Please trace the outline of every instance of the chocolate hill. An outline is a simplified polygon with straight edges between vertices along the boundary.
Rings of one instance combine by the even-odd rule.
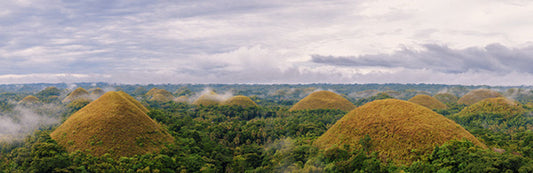
[[[171,92],[168,91],[164,89],[153,88],[147,92],[146,95],[150,101],[164,102],[168,102],[174,100],[174,97]]]
[[[258,107],[258,105],[252,100],[248,97],[247,96],[237,95],[239,96],[235,96],[223,102],[223,105],[237,106],[246,107]]]
[[[173,142],[173,137],[156,122],[146,115],[148,110],[136,100],[124,92],[116,92],[112,91],[106,93],[77,112],[72,115],[50,135],[51,137],[70,152],[77,151],[87,152],[95,156],[100,156],[106,153],[110,153],[114,157],[130,156],[160,151],[165,144]]]
[[[212,91],[204,94],[203,94],[192,103],[195,105],[201,105],[206,106],[213,105],[217,105],[221,104],[221,102],[219,98],[218,94],[216,94],[216,93]]]
[[[73,101],[77,99],[86,98],[88,98],[89,94],[89,92],[83,88],[79,87],[72,92],[65,98],[64,98],[62,102],[65,103],[67,103]]]
[[[525,112],[525,110],[520,104],[516,102],[503,97],[499,97],[495,98],[489,98],[485,99],[465,108],[456,115],[458,116],[462,116],[485,115],[498,115],[504,118],[508,118],[516,116],[521,114]]]
[[[105,91],[103,89],[99,88],[93,88],[95,89],[90,89],[88,92],[90,93],[91,97],[95,97],[95,98],[99,97],[104,94],[105,94]]]
[[[489,98],[502,97],[502,95],[498,92],[488,89],[477,89],[469,92],[460,98],[457,102],[459,104],[471,105],[480,101],[484,99]]]
[[[27,105],[31,105],[40,103],[39,99],[36,97],[32,95],[29,95],[27,96],[17,103],[20,104]]]
[[[322,109],[337,109],[347,111],[353,110],[356,106],[352,103],[343,97],[333,92],[329,91],[317,91],[312,93],[295,104],[289,111],[305,110]]]
[[[433,97],[439,101],[445,104],[452,104],[457,103],[457,102],[459,98],[456,96],[452,94],[448,93],[440,93],[433,96]]]
[[[369,148],[371,152],[377,152],[380,158],[386,160],[390,159],[396,163],[405,164],[409,164],[413,162],[418,155],[426,155],[430,153],[436,145],[440,145],[450,140],[457,140],[466,139],[479,146],[486,148],[486,146],[479,141],[471,134],[462,127],[451,120],[424,107],[414,103],[395,99],[387,99],[383,100],[379,100],[368,103],[350,112],[338,121],[324,134],[313,143],[321,149],[326,149],[337,146],[341,147],[345,145],[349,145],[358,148],[363,147],[358,143],[366,134],[371,138]]]
[[[428,95],[419,94],[421,95],[417,95],[408,100],[410,102],[412,102],[421,105],[430,109],[446,109],[447,107],[445,104],[432,97]]]

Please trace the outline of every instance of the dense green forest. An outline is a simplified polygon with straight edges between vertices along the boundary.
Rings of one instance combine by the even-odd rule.
[[[128,157],[115,157],[110,154],[99,156],[93,156],[82,151],[69,152],[50,137],[50,133],[62,122],[75,112],[91,102],[87,100],[80,100],[62,104],[61,99],[67,95],[69,84],[35,84],[19,86],[11,85],[0,86],[0,111],[3,118],[10,117],[15,123],[24,120],[17,117],[21,104],[16,103],[26,96],[32,94],[39,98],[42,104],[25,106],[36,113],[57,119],[57,123],[41,124],[33,131],[24,133],[24,137],[17,140],[6,140],[1,142],[0,159],[0,172],[533,172],[533,108],[529,102],[533,102],[533,93],[526,87],[451,86],[445,85],[407,85],[395,84],[337,85],[320,84],[298,85],[113,85],[104,83],[76,85],[87,88],[101,87],[110,90],[121,90],[133,96],[149,109],[148,116],[162,125],[175,139],[173,143],[167,144],[160,152]],[[518,101],[521,111],[504,111],[460,113],[468,106],[454,103],[447,103],[447,108],[434,111],[458,123],[489,147],[485,149],[465,140],[453,140],[441,145],[436,145],[430,154],[422,156],[410,165],[399,164],[383,158],[370,150],[372,138],[364,138],[357,142],[359,147],[345,146],[334,147],[324,150],[318,148],[312,143],[347,113],[346,111],[326,109],[289,111],[292,105],[312,92],[320,89],[335,91],[358,106],[377,100],[391,98],[406,100],[418,94],[434,95],[444,91],[460,97],[469,91],[481,87],[494,89],[509,98]],[[248,95],[259,107],[246,107],[222,105],[214,105],[206,106],[172,101],[164,102],[150,100],[145,94],[154,87],[170,90],[174,97],[187,96],[192,98],[207,87],[214,89],[217,93],[231,92],[232,95]],[[59,90],[42,90],[49,86],[56,86]]]

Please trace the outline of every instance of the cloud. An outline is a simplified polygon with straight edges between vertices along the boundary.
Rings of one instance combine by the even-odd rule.
[[[337,66],[365,67],[401,68],[418,70],[427,69],[445,73],[485,72],[502,73],[518,72],[523,73],[533,73],[533,69],[528,66],[533,63],[533,46],[521,48],[509,48],[499,44],[494,44],[488,45],[482,48],[474,47],[463,49],[452,49],[446,46],[431,44],[422,45],[423,50],[414,50],[406,48],[391,54],[381,54],[341,57],[317,55],[312,55],[312,62],[322,64]]]

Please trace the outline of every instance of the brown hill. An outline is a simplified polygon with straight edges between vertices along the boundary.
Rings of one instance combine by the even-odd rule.
[[[427,95],[419,94],[421,95],[417,95],[408,100],[410,102],[412,102],[421,105],[430,109],[446,109],[447,107],[447,106],[433,97]]]
[[[189,101],[189,97],[182,95],[184,96],[180,96],[175,99],[176,102],[181,103],[187,103]]]
[[[219,95],[212,91],[207,93],[206,93],[202,95],[193,102],[194,105],[202,105],[206,106],[213,105],[217,105],[221,104],[221,100],[219,99]]]
[[[73,101],[77,99],[84,98],[88,98],[89,94],[89,92],[83,88],[80,87],[78,88],[72,92],[61,102],[66,103]]]
[[[20,104],[27,105],[31,105],[40,103],[39,99],[36,97],[32,95],[29,95],[27,96],[17,103]]]
[[[149,90],[146,94],[146,95],[150,101],[164,102],[168,102],[174,100],[174,97],[171,92],[168,91],[164,89],[152,88],[154,89]]]
[[[103,89],[99,88],[93,88],[95,89],[90,89],[88,92],[90,93],[91,97],[96,97],[96,98],[101,96],[101,95],[105,94],[105,91]]]
[[[452,104],[457,103],[457,102],[459,98],[456,96],[452,94],[448,93],[441,93],[434,95],[434,98],[441,102],[445,104]]]
[[[317,91],[312,93],[295,104],[289,111],[305,110],[322,109],[337,109],[347,111],[353,110],[356,106],[352,103],[343,97],[333,92],[329,91]]]
[[[125,93],[112,91],[103,95],[98,99],[92,102],[71,116],[51,134],[51,137],[70,152],[78,150],[83,152],[87,152],[93,155],[98,156],[108,153],[115,157],[128,156],[153,152],[158,152],[165,144],[173,141],[173,137],[155,121],[148,117],[146,113],[148,110],[137,101]]]
[[[368,103],[350,112],[338,121],[324,134],[313,143],[321,149],[326,149],[337,146],[350,145],[359,148],[363,147],[358,143],[366,134],[371,138],[369,151],[373,152],[377,152],[381,158],[393,160],[396,163],[405,164],[409,164],[415,161],[418,156],[430,154],[436,145],[440,145],[450,140],[458,139],[456,140],[466,139],[479,146],[486,148],[486,146],[479,141],[471,134],[462,127],[451,120],[424,107],[417,104],[405,101],[393,99],[387,99],[383,100],[379,100]]]
[[[495,98],[489,98],[485,99],[465,108],[460,112],[456,115],[459,116],[484,115],[487,114],[496,115],[500,115],[504,118],[507,118],[522,114],[526,111],[520,104],[516,102],[503,97],[499,97]]]
[[[502,97],[502,95],[498,92],[488,89],[477,89],[469,92],[459,99],[457,102],[459,104],[471,105],[480,101],[484,99],[489,98]]]
[[[240,95],[239,96],[235,96],[223,102],[223,105],[237,106],[246,107],[258,107],[258,105],[252,100],[249,97]]]

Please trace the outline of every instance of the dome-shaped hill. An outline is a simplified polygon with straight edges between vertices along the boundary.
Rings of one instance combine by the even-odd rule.
[[[471,134],[459,125],[441,115],[434,112],[429,109],[414,103],[395,99],[387,99],[383,100],[379,100],[368,103],[350,112],[338,121],[325,133],[313,143],[321,149],[326,149],[331,147],[349,145],[360,148],[359,142],[366,134],[371,138],[370,145],[370,150],[378,153],[381,158],[393,160],[395,163],[410,164],[417,157],[417,153],[424,155],[431,153],[435,145],[440,145],[450,140],[457,140],[466,139],[481,147],[486,147]]]
[[[457,102],[459,104],[471,105],[480,101],[484,99],[489,98],[502,97],[502,95],[498,92],[488,89],[477,89],[469,92],[460,98]]]
[[[174,97],[171,92],[168,91],[164,89],[152,88],[154,89],[152,89],[146,93],[146,95],[150,101],[164,102],[168,102],[174,100]]]
[[[412,102],[421,105],[430,109],[446,109],[447,107],[447,106],[433,97],[427,95],[419,94],[421,95],[417,95],[408,100],[410,102]]]
[[[91,89],[88,91],[92,97],[99,97],[104,94],[105,94],[105,91],[103,89],[99,88],[93,88],[95,89]]]
[[[239,96],[235,96],[225,101],[224,101],[223,105],[237,106],[246,107],[258,107],[258,105],[252,100],[249,97],[240,95]]]
[[[485,115],[489,114],[494,115],[499,115],[503,118],[507,118],[515,116],[521,114],[525,112],[525,110],[520,104],[516,102],[503,97],[498,97],[496,98],[489,98],[485,99],[465,108],[456,115],[459,116],[464,116],[481,115]]]
[[[194,105],[201,105],[205,106],[214,105],[219,105],[221,102],[220,98],[219,100],[219,95],[212,91],[207,93],[206,93],[202,95],[193,102]]]
[[[27,96],[17,103],[20,104],[27,105],[31,105],[40,103],[39,99],[36,97],[32,95],[29,95]]]
[[[448,93],[440,93],[433,96],[433,97],[439,101],[445,104],[452,104],[457,103],[458,99],[458,97],[452,94]]]
[[[89,92],[83,88],[80,87],[78,88],[72,92],[61,102],[66,103],[73,101],[77,99],[83,98],[87,98],[89,96]]]
[[[324,109],[337,109],[345,111],[349,111],[354,109],[356,106],[352,103],[343,97],[333,92],[329,91],[317,91],[312,93],[298,102],[291,108],[288,110],[291,111],[303,110]]]
[[[173,137],[146,114],[148,110],[137,101],[126,93],[110,91],[106,93],[71,116],[51,134],[51,137],[70,152],[78,150],[83,152],[87,152],[93,155],[98,156],[108,153],[115,157],[130,156],[160,151],[165,143],[169,143],[173,141]]]
[[[181,103],[185,103],[189,102],[189,97],[185,96],[180,96],[176,98],[175,101],[176,102]]]

